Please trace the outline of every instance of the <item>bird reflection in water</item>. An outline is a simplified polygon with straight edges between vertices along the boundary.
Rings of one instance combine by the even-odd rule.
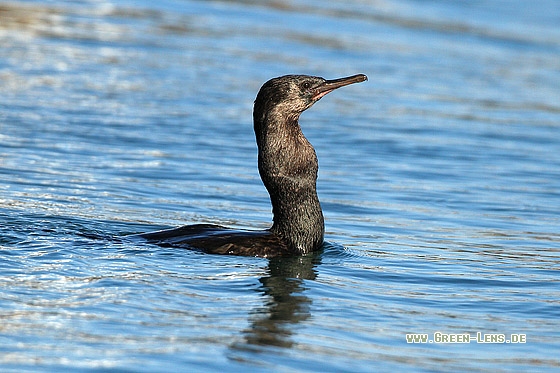
[[[315,267],[320,264],[321,256],[320,251],[303,256],[291,257],[279,257],[270,259],[267,271],[267,275],[259,279],[262,285],[257,289],[265,296],[266,302],[263,306],[256,309],[250,317],[250,326],[244,333],[244,340],[231,346],[233,350],[248,350],[257,352],[268,346],[290,348],[294,343],[291,338],[296,324],[304,321],[310,317],[310,311],[311,299],[305,295],[305,280],[315,280],[317,273]]]

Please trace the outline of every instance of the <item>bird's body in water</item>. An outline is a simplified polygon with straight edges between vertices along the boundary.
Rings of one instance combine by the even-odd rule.
[[[173,229],[141,234],[139,236],[159,245],[195,249],[209,253],[269,257],[304,254],[320,249],[324,238],[324,220],[316,189],[318,163],[315,150],[303,134],[298,121],[301,113],[310,107],[322,97],[333,90],[346,85],[366,81],[367,77],[362,74],[334,80],[328,80],[318,77],[302,75],[287,75],[269,80],[261,88],[255,100],[253,113],[254,127],[258,149],[258,167],[261,178],[270,196],[273,214],[273,224],[270,229],[262,231],[244,231],[229,229],[218,225],[202,224],[185,226]]]

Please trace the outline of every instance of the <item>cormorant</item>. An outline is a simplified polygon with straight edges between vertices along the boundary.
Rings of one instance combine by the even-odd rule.
[[[367,75],[359,74],[334,80],[326,80],[320,77],[301,75],[287,75],[271,79],[262,86],[255,99],[253,112],[254,128],[258,150],[258,167],[261,178],[269,194],[272,205],[273,224],[270,229],[259,231],[247,231],[231,229],[217,225],[199,224],[137,235],[151,242],[162,246],[195,249],[208,253],[268,257],[305,254],[317,250],[322,247],[324,236],[324,221],[321,207],[316,191],[316,182],[318,170],[318,162],[314,148],[303,134],[298,121],[301,113],[308,109],[323,96],[340,87],[367,80]]]

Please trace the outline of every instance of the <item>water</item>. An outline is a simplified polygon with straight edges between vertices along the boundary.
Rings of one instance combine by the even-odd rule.
[[[0,5],[0,370],[5,372],[162,371],[473,371],[557,371],[560,366],[560,232],[560,139],[560,7],[557,1],[524,2],[512,1],[301,1],[281,2],[171,1],[13,2]],[[303,130],[317,150],[320,163],[318,188],[326,219],[325,251],[309,257],[273,260],[216,256],[119,240],[124,235],[192,223],[209,222],[242,228],[266,228],[271,219],[268,197],[258,177],[251,119],[252,101],[264,80],[288,73],[305,73],[332,78],[359,73],[368,74],[369,82],[344,88],[326,97],[300,118]],[[435,340],[437,332],[470,334],[470,344],[406,343],[407,333],[422,333]],[[527,343],[477,343],[478,334],[525,334]]]

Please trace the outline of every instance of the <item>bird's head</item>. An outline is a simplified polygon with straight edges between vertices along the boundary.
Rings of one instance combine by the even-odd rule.
[[[268,113],[275,110],[279,110],[285,116],[296,118],[303,112],[324,96],[334,90],[343,86],[367,80],[367,76],[362,74],[331,80],[327,80],[321,77],[302,75],[287,75],[271,79],[262,86],[255,100],[254,113],[254,117],[255,121],[262,121]]]

